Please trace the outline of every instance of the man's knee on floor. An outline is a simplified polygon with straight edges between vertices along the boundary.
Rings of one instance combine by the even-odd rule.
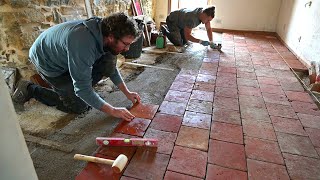
[[[58,109],[63,111],[69,113],[81,114],[89,110],[91,108],[87,104],[78,97],[74,96],[70,97],[60,97],[63,103],[59,106],[57,106]]]

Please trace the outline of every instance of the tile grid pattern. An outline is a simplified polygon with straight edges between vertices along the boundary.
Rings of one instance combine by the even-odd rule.
[[[156,138],[160,139],[158,149],[111,147],[100,147],[96,152],[97,156],[114,158],[121,153],[127,155],[130,161],[120,179],[238,179],[320,179],[320,173],[320,111],[290,70],[290,68],[306,70],[293,54],[274,37],[261,35],[239,33],[233,34],[223,33],[223,53],[208,50],[202,64],[198,72],[182,70],[173,83],[168,92],[156,115],[139,119],[145,121],[143,128],[139,128],[139,135],[148,138]],[[119,180],[120,175],[115,175],[106,167],[89,163],[87,167],[78,175],[77,179],[86,179],[83,177],[91,177],[96,174],[95,178],[104,177],[112,177]],[[134,137],[128,130],[127,135],[114,133],[113,136]],[[155,107],[151,105],[143,107],[154,111]],[[97,171],[100,167],[104,171]],[[90,168],[93,173],[89,173]]]

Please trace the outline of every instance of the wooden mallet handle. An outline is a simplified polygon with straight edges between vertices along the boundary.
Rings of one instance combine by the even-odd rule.
[[[107,159],[91,156],[83,155],[79,154],[75,154],[74,157],[74,159],[79,160],[104,164],[111,165],[114,172],[119,173],[123,170],[128,160],[128,159],[125,155],[121,154],[114,160]]]

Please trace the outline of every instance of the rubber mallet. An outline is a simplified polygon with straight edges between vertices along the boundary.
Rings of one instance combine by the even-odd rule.
[[[87,161],[92,162],[104,164],[111,165],[114,172],[119,173],[123,170],[128,160],[127,156],[121,154],[114,160],[107,159],[91,156],[83,155],[79,154],[75,154],[73,159]]]

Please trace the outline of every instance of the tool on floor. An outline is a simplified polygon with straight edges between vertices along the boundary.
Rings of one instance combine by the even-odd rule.
[[[96,140],[97,145],[112,146],[140,146],[153,147],[157,147],[158,143],[158,139],[142,138],[124,138],[106,137],[97,137]]]
[[[221,51],[222,45],[220,43],[216,44],[217,43],[213,43],[209,45],[211,46],[210,47],[213,49],[218,49],[216,50]]]
[[[84,155],[80,154],[75,154],[74,157],[74,159],[79,160],[81,160],[85,161],[98,163],[110,165],[112,166],[112,170],[116,173],[121,173],[127,163],[128,159],[126,155],[121,154],[114,160],[107,159],[91,156]]]

